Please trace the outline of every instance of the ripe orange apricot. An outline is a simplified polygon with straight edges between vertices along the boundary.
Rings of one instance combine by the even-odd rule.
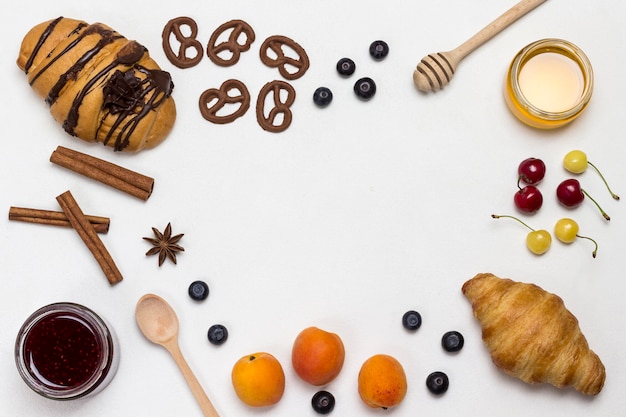
[[[251,407],[262,407],[276,404],[282,398],[285,387],[285,375],[282,367],[280,363],[273,355],[264,352],[260,352],[244,356],[237,361],[233,367],[231,377],[233,386],[236,393],[240,400]]]
[[[403,368],[399,361],[391,356],[383,354],[376,354],[365,361],[360,370],[358,377],[358,391],[361,398],[366,405],[373,408],[381,408],[386,409],[400,404],[407,392],[407,379]]]
[[[297,375],[306,382],[316,386],[324,385],[336,378],[342,369],[345,357],[345,351],[343,343],[340,337],[336,334],[314,327],[308,327],[300,332],[295,339],[292,349],[292,365]]]

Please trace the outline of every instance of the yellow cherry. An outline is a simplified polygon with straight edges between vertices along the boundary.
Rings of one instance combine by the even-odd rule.
[[[576,174],[580,174],[586,171],[587,167],[590,166],[596,171],[604,183],[606,187],[611,195],[613,199],[618,200],[621,198],[612,191],[603,175],[596,166],[592,163],[588,161],[587,156],[583,151],[579,150],[572,150],[566,154],[563,160],[563,165],[566,170],[572,173]]]
[[[527,235],[526,242],[527,248],[533,253],[537,255],[541,255],[547,252],[550,248],[552,239],[550,233],[546,230],[540,230],[532,231]]]
[[[583,151],[579,150],[572,150],[566,154],[563,160],[563,164],[566,170],[572,173],[577,174],[581,174],[587,169],[588,165],[587,155]]]
[[[574,242],[577,236],[579,229],[579,225],[573,219],[567,218],[560,218],[556,223],[554,229],[554,233],[558,240],[564,243],[570,243]]]
[[[582,236],[578,234],[579,229],[579,225],[573,219],[567,218],[560,218],[556,223],[554,229],[554,233],[558,240],[564,243],[569,244],[576,240],[576,238],[581,238],[589,240],[594,243],[595,247],[592,253],[592,257],[596,257],[598,246],[597,242],[593,239],[586,236]]]
[[[523,225],[531,231],[527,234],[526,241],[526,245],[529,250],[533,253],[537,255],[542,255],[548,251],[551,245],[552,239],[550,233],[546,230],[542,229],[538,230],[533,229],[524,222],[518,218],[513,216],[507,215],[501,215],[491,214],[492,218],[496,219],[503,218],[509,218],[517,221]]]

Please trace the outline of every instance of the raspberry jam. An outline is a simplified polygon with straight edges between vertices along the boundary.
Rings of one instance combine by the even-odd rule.
[[[81,305],[69,303],[57,303],[39,309],[26,320],[19,333],[16,343],[16,361],[19,372],[26,383],[34,390],[45,397],[63,400],[79,398],[99,391],[107,385],[116,370],[119,356],[114,336],[104,321],[92,311]]]

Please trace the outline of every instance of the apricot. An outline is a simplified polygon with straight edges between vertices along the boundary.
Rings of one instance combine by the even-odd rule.
[[[292,349],[292,365],[297,375],[303,380],[308,383],[316,386],[320,386],[328,383],[337,377],[343,366],[345,355],[344,345],[341,339],[337,334],[326,331],[316,327],[308,327],[300,332],[295,339]]]
[[[358,377],[358,391],[361,398],[366,405],[373,408],[381,408],[386,409],[397,405],[401,403],[405,396],[407,391],[407,379],[403,368],[399,361],[391,356],[383,354],[376,354],[365,361],[360,370]]]
[[[233,367],[231,376],[232,384],[237,395],[242,402],[252,407],[262,407],[274,405],[279,402],[283,395],[285,387],[285,375],[282,367],[280,363],[273,355],[263,352],[259,352],[244,356],[237,361]]]

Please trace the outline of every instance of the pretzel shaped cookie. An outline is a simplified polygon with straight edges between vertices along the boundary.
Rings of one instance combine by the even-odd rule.
[[[292,119],[292,113],[290,108],[294,103],[296,96],[296,91],[289,83],[279,80],[274,80],[264,85],[261,90],[257,99],[256,110],[257,120],[260,126],[265,130],[270,132],[277,133],[284,131],[290,126]],[[274,106],[266,113],[265,105],[271,93]],[[284,102],[281,97],[283,92],[287,92]]]
[[[199,101],[200,110],[202,115],[206,120],[216,124],[226,124],[232,122],[245,114],[250,105],[250,94],[244,83],[235,79],[230,79],[221,84],[219,89],[212,88],[205,91],[201,94]],[[239,106],[236,110],[231,113],[223,114],[219,111],[230,105]],[[236,91],[237,95],[230,95],[231,91]]]
[[[165,55],[172,64],[182,69],[191,67],[197,65],[203,57],[204,49],[200,41],[196,39],[198,28],[196,23],[191,17],[179,17],[168,21],[162,33],[162,45]],[[180,43],[177,54],[172,48],[171,41],[171,35],[174,35],[175,39]],[[187,57],[187,53],[188,49],[196,49],[196,56]],[[184,35],[181,27],[189,27],[191,32],[189,36]]]
[[[267,38],[263,43],[260,49],[260,59],[266,66],[278,68],[280,74],[287,80],[294,80],[300,78],[309,69],[309,59],[305,50],[295,41],[285,36],[275,35]],[[292,50],[298,57],[289,57],[289,50]],[[273,52],[273,56],[267,53],[270,51]],[[290,69],[295,69],[295,71],[290,71]]]
[[[249,50],[255,39],[255,33],[251,26],[246,22],[242,20],[231,20],[219,26],[212,34],[209,40],[207,48],[207,55],[215,64],[224,67],[234,65],[239,61],[241,53]],[[217,44],[220,37],[230,30],[227,40]],[[224,52],[230,53],[230,58],[224,59],[219,55]],[[246,40],[242,43],[239,43],[239,39],[243,34]]]

